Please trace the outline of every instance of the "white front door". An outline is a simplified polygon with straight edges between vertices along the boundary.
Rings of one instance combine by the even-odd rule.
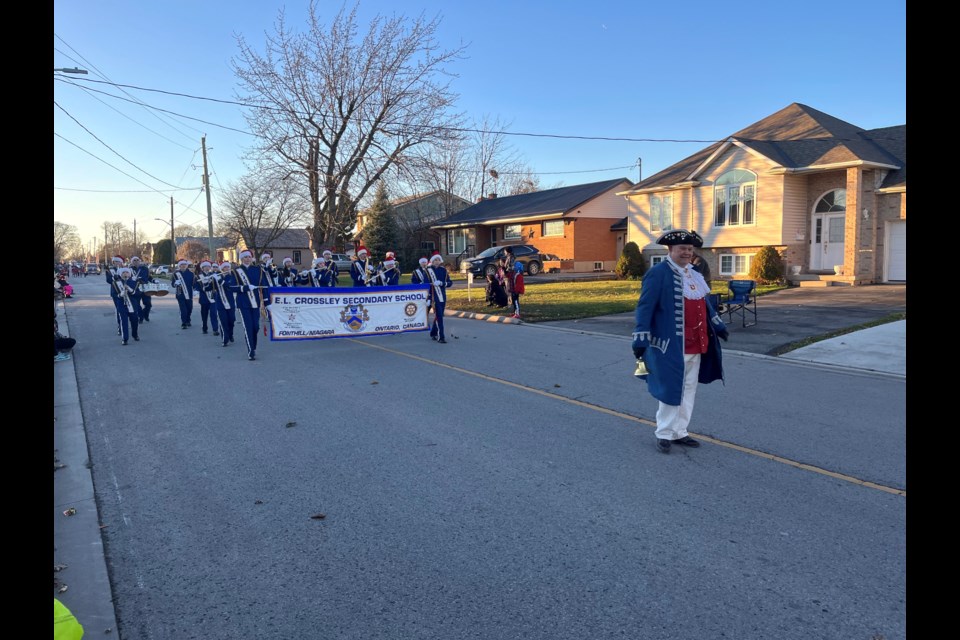
[[[845,213],[835,213],[814,217],[813,239],[811,257],[811,269],[816,270],[823,270],[832,271],[835,265],[842,265],[844,258],[844,239]]]

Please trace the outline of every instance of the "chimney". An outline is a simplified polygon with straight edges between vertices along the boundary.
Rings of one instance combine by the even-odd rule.
[[[491,193],[489,194],[488,195],[488,199],[494,199],[498,196],[497,195],[496,193]]]

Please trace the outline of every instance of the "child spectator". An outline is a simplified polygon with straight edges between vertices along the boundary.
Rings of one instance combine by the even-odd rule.
[[[496,274],[487,274],[486,297],[487,306],[494,306],[502,308],[507,306],[507,298],[506,293],[502,284],[497,278]]]
[[[511,290],[511,301],[514,307],[514,313],[512,317],[516,319],[520,319],[520,297],[525,291],[523,272],[523,264],[520,262],[515,262]]]
[[[71,357],[69,351],[76,345],[76,339],[64,336],[58,331],[58,323],[56,319],[56,311],[54,311],[54,362],[69,360]]]

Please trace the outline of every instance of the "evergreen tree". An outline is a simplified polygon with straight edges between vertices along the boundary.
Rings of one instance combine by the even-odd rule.
[[[389,202],[385,185],[381,179],[377,186],[373,202],[367,213],[367,219],[363,231],[363,242],[372,256],[378,259],[382,259],[387,251],[398,251],[397,244],[399,240],[399,229],[394,212]]]
[[[621,278],[633,280],[641,279],[646,270],[646,263],[641,251],[636,243],[631,241],[626,244],[620,257],[615,267],[615,273]]]

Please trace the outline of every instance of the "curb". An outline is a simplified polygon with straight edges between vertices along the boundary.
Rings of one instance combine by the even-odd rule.
[[[444,317],[452,317],[473,319],[496,323],[522,324],[522,320],[510,317],[488,314],[450,310],[444,310]]]

